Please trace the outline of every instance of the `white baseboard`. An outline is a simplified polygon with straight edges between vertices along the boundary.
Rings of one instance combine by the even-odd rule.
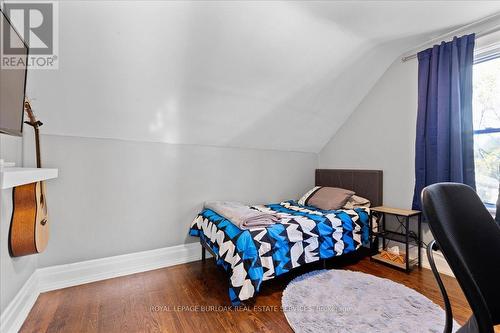
[[[444,257],[441,252],[436,252],[435,250],[434,255],[434,260],[437,270],[442,274],[448,275],[452,277],[455,277],[445,258]],[[422,251],[422,266],[426,268],[431,269],[425,250],[427,249],[423,248]]]
[[[37,269],[39,285],[39,291],[44,292],[107,279],[152,270],[175,265],[189,262],[201,259],[201,247],[199,243],[181,245],[116,256],[80,262]]]
[[[191,243],[176,246],[104,258],[63,265],[54,266],[37,269],[26,282],[14,298],[0,315],[0,333],[18,332],[40,293],[116,277],[182,264],[201,259],[201,247],[199,243]]]
[[[37,276],[34,272],[28,279],[18,292],[14,298],[3,311],[0,316],[0,332],[10,333],[11,332],[18,332],[36,301],[39,294]]]

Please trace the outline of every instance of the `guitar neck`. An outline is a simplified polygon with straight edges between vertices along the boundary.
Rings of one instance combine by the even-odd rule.
[[[40,147],[39,132],[38,127],[34,127],[35,137],[36,156],[36,162],[37,168],[41,168],[41,160]]]
[[[38,121],[34,115],[29,101],[25,99],[24,105],[24,109],[27,114],[28,118],[29,116],[29,121],[25,121],[25,123],[31,125],[34,129],[35,138],[36,156],[36,160],[37,168],[41,168],[41,160],[40,147],[39,130],[39,126],[43,125],[44,124],[39,121]]]

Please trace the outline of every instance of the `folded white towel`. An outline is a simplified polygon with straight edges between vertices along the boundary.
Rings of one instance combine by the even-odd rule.
[[[205,202],[204,207],[211,210],[224,217],[230,221],[241,229],[249,229],[259,227],[265,227],[274,224],[280,220],[278,216],[274,214],[262,212],[238,202],[218,201],[208,201],[210,202]]]

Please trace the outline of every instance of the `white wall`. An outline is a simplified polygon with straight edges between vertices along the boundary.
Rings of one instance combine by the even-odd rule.
[[[355,110],[346,122],[320,153],[320,168],[340,168],[381,169],[384,173],[384,205],[402,208],[411,208],[414,186],[414,169],[417,103],[417,60],[412,60],[403,64],[398,57]],[[427,229],[425,229],[426,239],[430,238]]]
[[[37,257],[33,255],[16,258],[11,258],[8,249],[8,238],[10,225],[10,221],[12,213],[12,189],[1,190],[0,198],[1,202],[0,217],[0,313],[2,313],[11,300],[12,300],[19,290],[35,270],[37,266]]]
[[[338,126],[338,117],[343,119],[350,109],[335,113],[325,112],[324,107],[329,104],[328,91],[334,90],[336,77],[366,51],[373,48],[373,44],[361,35],[314,15],[292,2],[253,2],[104,1],[60,1],[60,46],[59,71],[34,71],[28,91],[40,116],[46,123],[44,131],[50,134],[110,138],[179,144],[200,144],[224,146],[317,152],[333,133],[324,130],[325,116],[332,126]],[[376,72],[366,85],[376,81]],[[308,116],[311,111],[316,112],[316,117]]]
[[[281,200],[297,198],[314,184],[314,169],[318,166],[317,154],[266,150],[227,148],[196,145],[187,145],[50,135],[41,135],[43,166],[59,168],[59,178],[47,183],[49,214],[52,225],[50,242],[46,251],[40,254],[17,258],[11,258],[8,252],[8,236],[12,211],[12,190],[1,191],[0,248],[0,313],[2,312],[36,268],[152,249],[198,241],[187,235],[189,225],[206,200],[236,200],[252,203],[276,202]],[[24,139],[0,134],[0,158],[15,162],[20,167],[23,163],[23,144],[25,166],[34,166],[34,149],[32,128],[25,127]]]
[[[36,256],[31,256],[16,258],[11,258],[8,251],[8,239],[12,210],[12,190],[0,190],[0,314],[5,308],[17,293],[18,291],[35,270],[37,264],[37,260]],[[0,134],[0,158],[10,162],[15,162],[17,166],[22,166],[22,138]]]
[[[52,224],[50,243],[46,251],[38,256],[41,267],[182,244],[197,240],[187,237],[188,227],[205,200],[237,200],[252,203],[274,202],[298,197],[313,184],[314,171],[318,163],[316,153],[299,153],[318,139],[293,130],[304,120],[300,114],[303,109],[291,108],[283,102],[306,82],[315,82],[334,65],[345,60],[346,54],[339,54],[334,46],[333,35],[347,43],[346,50],[355,50],[363,39],[347,32],[337,31],[335,24],[316,18],[288,3],[265,4],[214,2],[210,4],[184,2],[60,1],[59,70],[34,70],[30,72],[27,89],[35,113],[42,122],[42,165],[59,168],[59,179],[47,183],[49,213]],[[24,147],[25,166],[34,166],[32,129],[26,128]],[[277,111],[278,105],[285,105],[282,112]],[[272,111],[273,119],[265,114]]]
[[[277,202],[281,200],[297,198],[314,184],[314,170],[317,166],[317,154],[262,150],[225,148],[191,145],[183,145],[63,136],[42,135],[44,166],[59,168],[59,178],[48,183],[47,190],[49,214],[52,225],[50,242],[46,251],[38,256],[40,266],[47,266],[165,247],[198,240],[187,235],[190,224],[206,200],[235,200],[251,203]],[[26,140],[26,154],[32,151],[31,140]]]
[[[290,1],[59,1],[59,71],[32,71],[28,93],[39,116],[46,123],[43,129],[46,134],[109,138],[178,144],[194,144],[314,152],[319,152],[398,54],[442,31],[484,16],[500,8],[500,3],[471,1],[443,2],[380,2],[332,1],[328,2]]]
[[[390,205],[403,208],[410,208],[412,200],[414,180],[414,151],[417,108],[417,64],[415,60],[403,63],[397,58],[337,133],[323,149],[320,154],[320,167],[334,167],[380,169],[384,170],[384,203]]]
[[[7,162],[14,162],[18,166],[22,166],[22,147],[23,137],[10,136],[5,134],[0,134],[0,158]]]

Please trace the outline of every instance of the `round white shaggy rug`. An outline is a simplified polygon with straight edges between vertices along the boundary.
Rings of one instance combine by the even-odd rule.
[[[445,320],[445,312],[436,304],[418,292],[390,280],[359,272],[344,270],[320,270],[305,274],[292,280],[283,292],[282,301],[283,310],[290,325],[295,332],[357,332],[361,333],[372,332],[434,332],[439,333],[443,331]],[[460,327],[454,321],[454,331]]]

